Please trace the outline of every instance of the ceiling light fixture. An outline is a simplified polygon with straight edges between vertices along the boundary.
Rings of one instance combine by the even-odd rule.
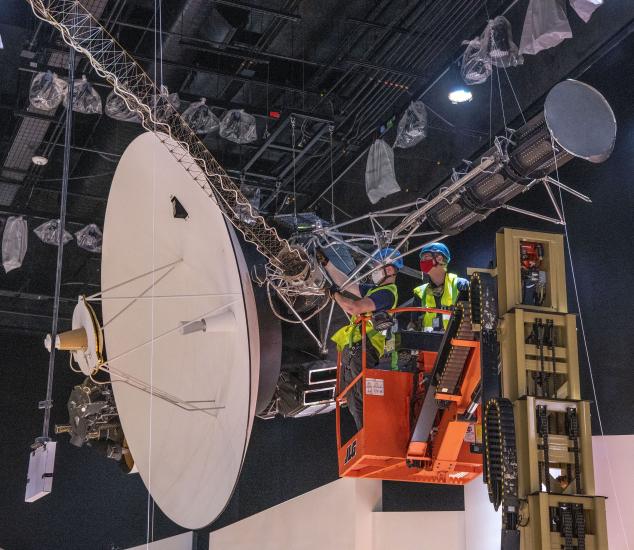
[[[32,161],[35,165],[40,166],[45,166],[48,162],[48,158],[43,156],[36,155],[32,157]]]
[[[472,95],[471,91],[463,89],[455,89],[450,92],[448,96],[449,100],[454,104],[469,102],[473,99],[473,95]]]

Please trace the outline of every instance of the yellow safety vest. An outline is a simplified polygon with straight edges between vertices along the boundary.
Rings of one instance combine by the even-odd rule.
[[[352,316],[349,324],[338,330],[330,339],[336,343],[338,351],[342,351],[347,346],[351,346],[361,341],[362,336],[360,323],[356,324],[357,316]],[[371,321],[368,321],[366,327],[366,335],[380,356],[384,354],[385,340],[385,335],[378,331],[374,330]],[[388,290],[394,294],[393,306],[389,309],[394,309],[398,301],[398,294],[396,284],[390,284],[377,287],[369,291],[365,297],[368,297],[381,290]]]
[[[443,293],[441,297],[441,306],[446,307],[453,306],[457,301],[459,294],[459,290],[457,285],[459,277],[455,274],[447,273],[445,279]],[[433,308],[437,308],[435,297],[432,292],[427,292],[430,283],[426,283],[415,288],[413,292],[421,301],[422,307]],[[426,311],[423,318],[423,329],[433,328],[433,320],[438,314]],[[443,325],[445,329],[448,324],[450,316],[443,313]]]

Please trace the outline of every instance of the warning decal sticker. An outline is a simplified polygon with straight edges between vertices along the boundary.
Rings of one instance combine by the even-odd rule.
[[[368,395],[380,396],[384,396],[384,380],[382,379],[366,378],[365,385],[365,393]]]

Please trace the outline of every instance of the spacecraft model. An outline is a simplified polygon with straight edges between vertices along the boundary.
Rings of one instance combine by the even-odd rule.
[[[590,200],[549,176],[574,156],[598,163],[608,157],[614,144],[616,126],[611,109],[599,92],[584,84],[568,80],[556,86],[547,97],[544,111],[519,129],[496,139],[494,147],[431,197],[332,226],[316,223],[307,234],[288,240],[259,215],[152,80],[83,7],[73,0],[30,0],[35,15],[59,29],[66,44],[83,54],[132,111],[138,112],[147,131],[129,144],[115,172],[107,207],[102,256],[102,292],[92,297],[80,298],[73,319],[73,333],[60,335],[48,343],[70,351],[81,372],[90,379],[84,386],[110,384],[116,405],[118,420],[104,409],[97,411],[83,433],[72,427],[59,429],[87,439],[118,421],[126,439],[112,439],[130,457],[160,509],[171,519],[189,529],[203,528],[221,513],[232,494],[242,467],[254,417],[280,398],[276,388],[280,374],[280,323],[266,321],[271,314],[304,328],[320,352],[325,350],[335,304],[327,299],[328,278],[314,258],[315,246],[353,259],[347,284],[361,280],[378,268],[371,255],[388,244],[404,256],[421,248],[407,248],[411,237],[435,239],[460,232],[500,207],[560,224],[565,223],[553,194],[552,186]],[[544,186],[558,217],[520,210],[507,204],[510,199],[536,186]],[[527,250],[526,292],[540,299],[539,250]],[[333,390],[319,405],[334,401],[333,368],[315,368],[314,381],[322,392],[326,383]],[[422,439],[406,459],[424,461],[428,447]],[[327,327],[317,335],[310,322],[324,311]],[[348,224],[371,224],[371,233],[349,233]],[[102,320],[99,324],[89,302],[101,301]],[[465,410],[473,416],[472,401],[478,403],[474,385]],[[94,402],[109,404],[108,388]],[[253,277],[249,270],[256,262],[262,264]],[[252,259],[253,247],[266,262]],[[474,365],[473,355],[465,354],[464,362]]]

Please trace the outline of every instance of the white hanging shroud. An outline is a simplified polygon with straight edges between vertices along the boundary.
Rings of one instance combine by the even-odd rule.
[[[520,44],[520,54],[534,55],[542,51],[556,46],[566,39],[572,37],[572,32],[566,14],[565,0],[530,0],[525,19]]]
[[[7,220],[4,231],[2,241],[2,256],[3,266],[6,273],[21,267],[28,245],[28,229],[26,220],[24,218],[11,216]]]
[[[570,4],[580,18],[586,23],[589,21],[594,11],[603,4],[603,0],[570,0]]]
[[[393,151],[386,142],[381,139],[376,139],[370,149],[366,166],[365,180],[367,196],[373,205],[383,198],[388,196],[401,190],[396,180],[394,166],[394,155]]]

